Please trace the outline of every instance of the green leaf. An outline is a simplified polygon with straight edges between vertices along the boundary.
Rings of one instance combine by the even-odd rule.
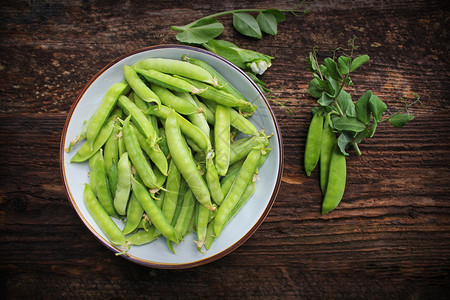
[[[357,57],[352,61],[350,69],[350,72],[354,72],[357,69],[362,65],[366,63],[370,60],[370,57],[367,55],[362,55]]]
[[[377,126],[378,123],[377,120],[374,119],[371,125],[370,131],[369,133],[369,137],[373,137],[375,133]]]
[[[315,78],[310,81],[309,86],[307,92],[309,94],[313,97],[316,98],[321,98],[322,94],[322,88],[320,87],[319,80],[316,78]]]
[[[311,52],[310,52],[308,57],[306,58],[308,63],[308,70],[312,72],[318,71],[317,70],[317,63],[313,53]]]
[[[332,58],[328,57],[326,59],[325,57],[324,63],[327,68],[329,75],[334,79],[338,81],[341,81],[343,78],[340,72],[336,63]]]
[[[355,106],[355,105],[352,100],[350,94],[343,90],[342,89],[340,93],[338,96],[337,101],[338,103],[345,115],[352,117],[356,117]]]
[[[387,108],[386,104],[375,95],[372,95],[369,100],[369,106],[373,115],[374,120],[378,122],[381,118],[383,114],[386,110]]]
[[[343,116],[338,119],[334,121],[333,122],[333,127],[339,131],[344,131],[356,133],[361,132],[366,128],[366,125],[355,118],[347,116]]]
[[[318,79],[319,86],[323,89],[322,90],[326,92],[330,97],[334,97],[335,93],[336,93],[335,89],[332,84],[333,83],[328,80],[324,80]]]
[[[373,95],[371,91],[367,91],[365,94],[358,99],[355,105],[357,119],[367,125],[370,121],[371,115],[371,110],[369,106],[369,100],[372,95]]]
[[[414,116],[409,114],[396,114],[392,116],[387,120],[395,127],[402,127],[408,123],[410,121],[414,119]]]
[[[342,154],[346,155],[346,156],[350,155],[346,152],[346,149],[348,146],[353,140],[352,136],[350,134],[346,133],[342,133],[338,138],[337,140],[337,144]]]
[[[330,97],[324,92],[323,92],[320,98],[317,102],[322,106],[328,106],[333,103],[334,99]]]
[[[176,36],[177,40],[182,43],[186,43],[199,44],[205,43],[214,38],[220,35],[224,31],[224,26],[215,18],[208,18],[206,19],[201,19],[187,25],[183,26],[172,26],[171,29],[175,30],[180,31]]]
[[[272,14],[268,13],[260,12],[257,17],[256,19],[261,31],[271,35],[276,35],[277,33],[277,22],[276,17]]]
[[[285,14],[281,11],[277,9],[268,9],[263,11],[265,13],[272,14],[275,18],[278,23],[284,22],[286,19],[286,18]]]
[[[263,36],[262,35],[260,28],[257,21],[256,20],[253,16],[247,13],[233,13],[233,24],[237,31],[238,31],[244,35],[255,38],[259,39]]]
[[[342,75],[345,75],[349,73],[349,71],[351,59],[350,57],[342,56],[341,55],[338,59],[339,69]]]
[[[358,144],[361,143],[362,140],[367,137],[370,137],[371,133],[371,132],[367,127],[366,129],[356,134],[354,138],[354,142]]]

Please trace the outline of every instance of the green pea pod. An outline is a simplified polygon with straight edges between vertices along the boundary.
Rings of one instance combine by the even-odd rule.
[[[159,147],[158,145],[151,147],[142,134],[133,126],[131,126],[137,138],[139,144],[143,151],[148,155],[151,160],[155,165],[162,173],[167,175],[168,169],[168,164],[166,156]]]
[[[341,200],[343,196],[345,188],[346,180],[346,159],[345,155],[340,152],[339,148],[336,143],[330,161],[328,181],[325,194],[322,205],[322,209],[321,213],[325,214],[333,210],[337,207]]]
[[[253,148],[259,146],[259,145],[263,145],[267,146],[269,142],[267,137],[265,135],[261,134],[261,136],[252,136],[251,138],[243,140],[242,142],[236,142],[230,145],[230,164],[232,164],[244,158],[250,153]]]
[[[144,76],[144,78],[150,82],[171,90],[183,92],[191,92],[193,88],[193,85],[182,79],[177,77],[159,72],[155,70],[150,69],[146,70],[136,68],[135,71],[140,74]]]
[[[201,250],[206,240],[207,228],[210,214],[210,210],[209,210],[205,207],[201,205],[197,205],[197,210],[195,222],[195,225],[197,236],[198,241],[195,242],[197,246],[197,248],[201,253]]]
[[[219,174],[218,173],[212,157],[207,159],[206,160],[206,170],[205,179],[211,195],[211,197],[216,204],[220,205],[224,199],[224,195],[220,184]]]
[[[180,212],[178,216],[177,221],[174,227],[177,234],[180,238],[184,237],[185,234],[189,228],[189,225],[195,213],[196,200],[192,192],[192,190],[188,189],[184,196],[183,201]]]
[[[304,156],[304,166],[307,176],[310,176],[311,173],[315,168],[319,160],[321,148],[321,144],[324,118],[321,112],[317,112],[313,117],[310,124],[307,137]]]
[[[95,188],[96,194],[101,204],[107,212],[110,215],[116,218],[120,218],[115,210],[108,180],[104,163],[103,154],[103,150],[101,149],[91,158],[93,167],[90,172],[91,175],[94,180],[95,184]]]
[[[158,236],[154,234],[155,230],[156,230],[154,226],[153,226],[147,231],[143,230],[136,233],[126,238],[127,242],[133,245],[143,245],[152,242],[158,238]]]
[[[175,162],[172,160],[170,160],[169,167],[168,176],[166,182],[166,187],[165,185],[166,190],[164,202],[162,208],[162,210],[169,222],[172,222],[175,212],[178,200],[180,190],[181,178],[181,174],[176,166]]]
[[[215,217],[214,224],[214,231],[217,237],[219,236],[230,216],[234,208],[237,204],[241,198],[245,190],[248,185],[253,179],[259,161],[262,154],[262,147],[257,147],[250,152],[239,171],[235,180],[230,190],[227,194],[222,204],[219,208]]]
[[[215,210],[216,208],[211,202],[210,194],[205,181],[204,180],[198,169],[191,152],[183,136],[182,136],[176,112],[172,110],[172,111],[167,118],[165,124],[165,128],[168,146],[172,156],[172,158],[175,162],[182,175],[198,201],[203,205],[207,207],[211,210]]]
[[[184,118],[180,115],[175,112],[180,129],[185,136],[193,141],[201,149],[208,153],[211,149],[211,142],[208,136],[200,129]],[[151,114],[156,116],[165,121],[169,115],[173,110],[168,107],[161,105],[160,107],[154,106],[150,107],[146,112],[146,114]]]
[[[127,209],[127,215],[126,222],[124,227],[123,232],[125,235],[130,233],[134,231],[138,226],[142,217],[144,210],[137,199],[134,192],[131,192],[130,202]]]
[[[209,250],[212,244],[215,239],[214,226],[214,220],[212,220],[208,225],[206,234],[205,245],[206,250]]]
[[[75,155],[71,158],[70,162],[84,162],[95,154],[108,140],[112,133],[114,128],[115,118],[111,117],[108,121],[102,128],[97,136],[97,137],[92,146],[87,142],[82,145]]]
[[[122,232],[117,226],[99,202],[89,185],[86,184],[83,192],[84,198],[84,202],[88,211],[94,220],[96,224],[100,227],[100,229],[107,237],[112,244],[120,246],[125,246],[125,237]]]
[[[128,84],[124,83],[118,83],[111,86],[106,93],[102,101],[96,110],[91,118],[90,124],[86,134],[87,142],[92,148],[96,139],[96,138],[111,112],[114,108],[120,95],[127,93],[129,89]]]
[[[194,104],[181,98],[174,94],[169,90],[163,87],[159,86],[155,84],[151,84],[150,86],[153,91],[157,94],[163,104],[167,106],[172,108],[179,113],[185,115],[190,115],[194,114],[198,112],[198,107]]]
[[[166,238],[176,243],[180,242],[179,241],[174,229],[165,217],[161,210],[157,205],[150,195],[146,188],[133,178],[132,181],[132,187],[136,194],[136,196],[146,213],[157,230],[161,232]]]
[[[123,72],[126,80],[136,94],[140,96],[144,101],[149,102],[154,102],[159,105],[161,104],[159,97],[152,91],[138,75],[135,70],[131,67],[127,65],[125,65],[123,69]]]
[[[230,160],[230,117],[229,110],[225,106],[219,105],[216,108],[214,132],[215,152],[215,161],[216,167],[218,174],[224,176],[227,172],[229,166]]]
[[[146,138],[150,144],[150,146],[154,146],[156,142],[157,137],[157,133],[155,131],[154,127],[148,118],[136,104],[131,101],[128,97],[124,96],[120,96],[118,103],[128,115],[130,115],[134,123]]]
[[[329,168],[331,157],[335,147],[337,141],[336,136],[331,127],[328,120],[329,119],[325,119],[324,126],[322,134],[322,140],[320,156],[320,161],[319,159],[320,167],[320,186],[323,194],[325,195],[326,188],[328,180],[329,172]]]
[[[131,161],[140,177],[145,185],[150,188],[162,188],[157,185],[157,179],[150,164],[146,159],[137,139],[130,124],[130,116],[124,121],[123,128],[123,136],[125,147]]]
[[[233,108],[229,108],[230,119],[230,123],[232,127],[245,134],[252,135],[259,135],[259,133],[257,129],[254,124],[234,109]]]
[[[114,199],[114,206],[119,215],[125,215],[130,195],[131,187],[131,181],[132,177],[131,166],[127,151],[120,157],[118,164],[118,176],[117,187]]]
[[[186,62],[172,59],[158,58],[147,58],[149,59],[142,60],[136,63],[134,67],[138,69],[150,69],[155,70],[160,72],[174,75],[178,75],[197,80],[213,85],[215,84],[215,80],[211,74],[202,68],[197,66],[193,66]]]

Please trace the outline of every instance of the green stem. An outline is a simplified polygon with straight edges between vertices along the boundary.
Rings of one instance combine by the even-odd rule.
[[[342,117],[344,114],[340,106],[337,101],[337,99],[345,84],[346,79],[348,76],[348,74],[346,74],[343,79],[342,84],[341,84],[339,89],[335,97],[333,97],[335,105],[339,112]]]
[[[400,110],[388,117],[379,121],[378,123],[382,123],[388,120],[392,117],[401,113],[405,111],[408,111],[406,110],[417,102],[419,102],[422,106],[422,101],[421,103],[420,98],[417,94],[416,96],[416,100],[415,100],[409,104],[404,107]]]
[[[361,156],[362,154],[357,143],[356,142],[352,142],[352,144],[357,153],[358,156]]]

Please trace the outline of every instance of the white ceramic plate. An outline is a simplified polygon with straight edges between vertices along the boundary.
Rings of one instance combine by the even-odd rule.
[[[241,210],[224,229],[219,237],[214,241],[210,250],[203,254],[197,251],[194,242],[195,238],[194,234],[189,236],[175,248],[175,254],[169,251],[163,238],[142,246],[132,246],[129,252],[121,256],[142,265],[159,268],[186,268],[200,265],[213,261],[226,255],[246,241],[256,230],[266,217],[276,197],[280,184],[283,166],[282,143],[280,132],[274,115],[268,103],[263,94],[256,85],[245,73],[228,61],[212,53],[199,48],[177,45],[161,45],[138,50],[118,58],[106,66],[89,81],[83,89],[72,106],[67,118],[61,140],[60,155],[61,171],[67,194],[70,201],[81,219],[90,231],[107,247],[115,252],[121,252],[118,248],[110,243],[93,220],[86,208],[83,199],[84,184],[88,182],[88,163],[70,163],[70,159],[77,151],[81,145],[74,147],[70,153],[64,152],[64,148],[68,146],[70,141],[79,133],[85,120],[89,119],[99,104],[108,88],[113,84],[123,80],[122,70],[124,65],[132,65],[140,60],[151,57],[181,59],[182,55],[187,55],[205,61],[216,69],[250,101],[258,106],[256,111],[251,120],[259,130],[265,129],[267,134],[273,134],[270,143],[271,153],[260,171],[256,192]],[[117,221],[118,226],[123,222]]]

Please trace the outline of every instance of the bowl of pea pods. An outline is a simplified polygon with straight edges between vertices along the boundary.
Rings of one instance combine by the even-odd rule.
[[[280,186],[283,167],[282,137],[275,116],[264,94],[245,72],[220,56],[199,48],[181,45],[156,45],[128,53],[111,62],[92,77],[80,92],[69,111],[61,139],[60,160],[61,172],[67,196],[75,211],[92,235],[116,255],[147,267],[174,269],[195,267],[214,261],[227,255],[249,239],[265,219],[275,200]]]

